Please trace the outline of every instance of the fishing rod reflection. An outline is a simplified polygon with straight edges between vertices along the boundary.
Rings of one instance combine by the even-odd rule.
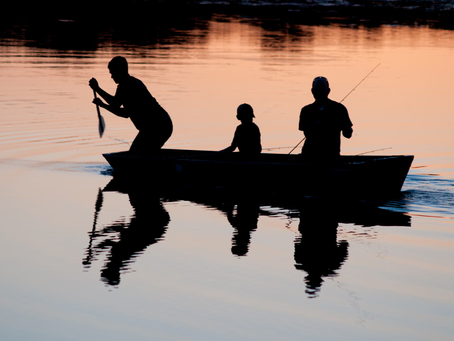
[[[375,238],[374,231],[368,228],[374,226],[411,226],[411,217],[404,213],[379,208],[378,204],[359,202],[344,202],[327,197],[319,198],[302,198],[298,200],[266,195],[258,190],[245,190],[237,189],[231,190],[191,188],[153,189],[142,186],[134,186],[118,181],[114,178],[104,189],[99,191],[95,206],[94,222],[89,235],[89,244],[85,253],[83,263],[87,269],[106,252],[106,260],[101,272],[101,280],[108,285],[119,286],[121,274],[131,271],[132,263],[150,246],[164,240],[171,219],[162,202],[187,201],[217,210],[225,216],[227,224],[232,227],[231,250],[232,255],[239,258],[247,256],[253,244],[254,234],[259,228],[261,217],[280,217],[284,214],[292,221],[298,221],[298,228],[293,245],[294,269],[303,272],[305,284],[304,290],[309,298],[319,297],[322,285],[326,278],[339,276],[342,266],[348,259],[349,244],[347,237],[352,232],[340,234],[345,223],[360,226],[358,234],[363,238]],[[128,196],[133,212],[128,222],[123,218],[101,227],[97,227],[97,219],[103,205],[103,193],[108,191],[119,192]]]

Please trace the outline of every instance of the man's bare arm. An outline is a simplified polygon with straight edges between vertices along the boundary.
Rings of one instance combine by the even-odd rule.
[[[111,95],[102,89],[100,87],[96,79],[92,78],[89,82],[89,86],[104,99],[108,103],[104,103],[100,98],[94,98],[93,103],[99,106],[120,117],[127,118],[130,116],[126,112],[124,108],[121,107],[121,104],[116,101],[115,97]]]

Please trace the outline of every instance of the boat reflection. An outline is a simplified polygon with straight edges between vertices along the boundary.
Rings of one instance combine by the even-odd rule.
[[[101,271],[101,279],[109,285],[120,285],[120,274],[128,270],[132,262],[149,246],[163,239],[170,221],[169,215],[161,202],[187,201],[217,209],[225,215],[227,221],[233,228],[231,252],[234,256],[241,257],[247,256],[251,242],[253,232],[258,229],[260,216],[282,216],[283,212],[291,219],[299,219],[298,234],[294,243],[294,268],[305,273],[306,293],[310,298],[317,297],[326,278],[338,276],[341,267],[347,261],[349,244],[347,240],[338,240],[340,224],[351,224],[364,227],[356,236],[374,239],[374,234],[365,227],[379,226],[411,226],[411,217],[404,213],[380,208],[377,203],[363,202],[342,202],[326,198],[302,198],[298,200],[273,196],[267,196],[257,191],[234,189],[206,189],[185,187],[159,188],[127,183],[114,178],[98,195],[96,202],[94,221],[89,243],[83,263],[87,267],[104,252],[108,252],[107,260]],[[106,226],[98,231],[96,226],[98,214],[102,206],[102,196],[104,191],[113,191],[127,194],[134,212],[129,222],[120,220]]]

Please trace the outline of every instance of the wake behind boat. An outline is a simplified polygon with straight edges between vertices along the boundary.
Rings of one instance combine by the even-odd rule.
[[[253,186],[261,190],[274,191],[297,194],[318,194],[322,193],[339,194],[343,196],[356,196],[379,197],[396,195],[400,192],[413,160],[413,155],[368,156],[370,155],[342,156],[334,163],[312,163],[298,155],[293,155],[269,153],[263,153],[251,159],[246,159],[239,153],[219,153],[214,151],[174,149],[162,149],[154,155],[142,156],[133,155],[126,151],[113,153],[102,154],[113,168],[115,177],[140,181],[150,180],[158,182],[191,184],[197,186]]]

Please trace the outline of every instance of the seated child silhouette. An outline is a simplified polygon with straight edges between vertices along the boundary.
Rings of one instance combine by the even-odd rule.
[[[259,128],[253,121],[254,116],[252,107],[248,104],[245,103],[240,105],[237,109],[237,119],[241,121],[241,124],[237,126],[234,136],[233,140],[230,146],[220,151],[223,152],[233,152],[237,147],[242,156],[255,156],[261,153],[262,149],[261,142],[261,136]]]

